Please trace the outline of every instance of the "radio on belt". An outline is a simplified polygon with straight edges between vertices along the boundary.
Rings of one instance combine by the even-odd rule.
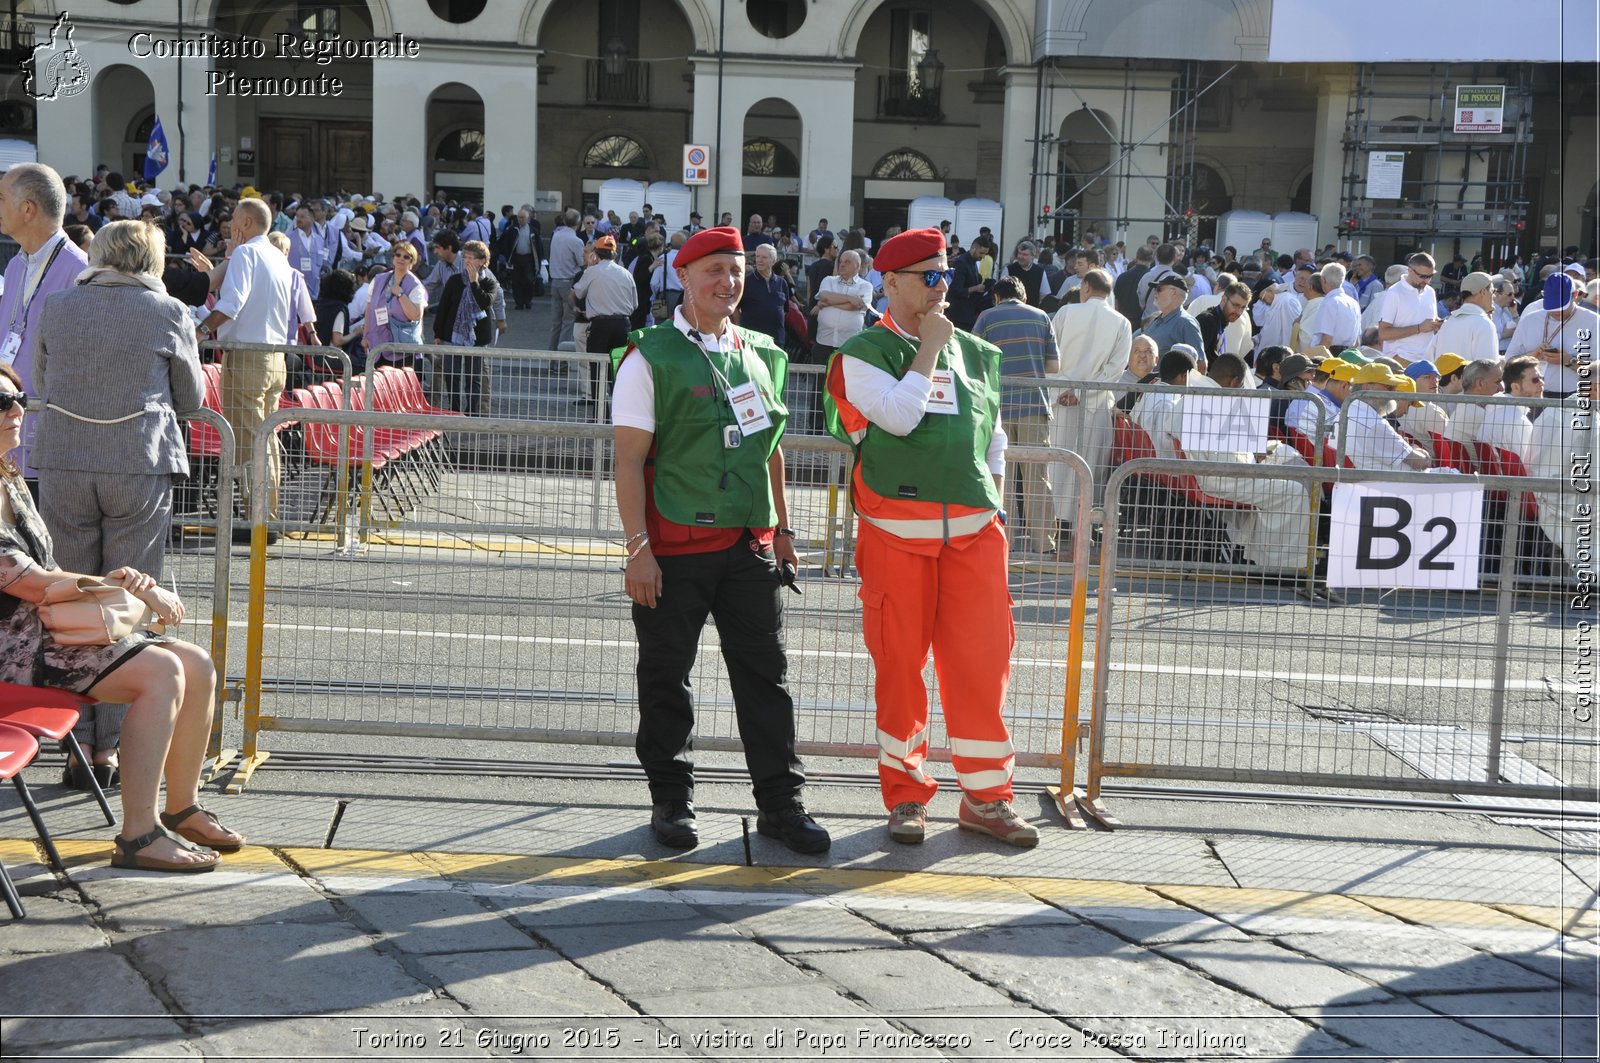
[[[725,449],[736,449],[741,446],[742,438],[742,432],[739,426],[735,424],[723,426],[723,440]]]

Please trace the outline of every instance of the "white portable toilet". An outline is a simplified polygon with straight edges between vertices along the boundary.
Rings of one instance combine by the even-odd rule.
[[[1003,208],[997,201],[975,197],[964,199],[957,205],[953,228],[954,234],[960,238],[963,247],[968,247],[983,227],[989,227],[998,247],[1002,230]]]
[[[908,202],[906,229],[927,228],[937,228],[942,221],[949,221],[954,225],[957,213],[956,204],[951,199],[941,196],[920,196]]]
[[[1319,234],[1318,218],[1313,214],[1294,212],[1282,212],[1271,217],[1273,249],[1279,253],[1290,253],[1299,248],[1317,249]]]
[[[689,224],[689,214],[692,209],[692,192],[689,187],[677,182],[651,182],[646,191],[646,201],[650,203],[655,213],[665,217],[665,230],[668,234]]]
[[[13,166],[23,163],[37,163],[37,147],[33,142],[14,138],[0,139],[0,173]]]
[[[1252,254],[1259,249],[1262,241],[1272,237],[1275,250],[1281,247],[1273,236],[1272,218],[1267,213],[1253,210],[1231,210],[1218,216],[1214,247],[1219,250],[1224,247],[1233,246],[1241,256]]]
[[[607,180],[601,183],[598,193],[598,208],[603,217],[608,211],[615,211],[618,217],[626,221],[630,212],[639,212],[646,201],[646,187],[644,183],[636,180],[617,178]]]

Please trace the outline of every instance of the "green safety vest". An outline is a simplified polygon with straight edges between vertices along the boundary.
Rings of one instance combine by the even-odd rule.
[[[787,375],[787,355],[766,336],[732,325],[741,342],[733,353],[705,351],[669,323],[634,331],[628,338],[650,365],[654,383],[656,424],[653,457],[653,500],[664,518],[681,525],[728,528],[768,528],[778,523],[767,465],[780,445],[788,414],[781,398]],[[739,424],[710,365],[714,364],[731,389],[753,381],[757,386],[773,426],[742,438],[739,448],[725,447],[725,428]],[[620,365],[625,348],[613,353],[614,365]]]
[[[959,329],[942,350],[936,368],[953,368],[957,392],[958,414],[926,414],[912,432],[900,437],[869,422],[865,435],[855,445],[862,476],[871,489],[885,498],[965,505],[980,508],[1000,508],[1001,501],[987,464],[987,449],[994,430],[1000,400],[1001,354],[998,348]],[[887,327],[873,326],[846,341],[833,357],[853,357],[901,379],[916,357],[916,345]],[[851,442],[831,393],[825,389],[824,401],[830,433],[846,442]]]

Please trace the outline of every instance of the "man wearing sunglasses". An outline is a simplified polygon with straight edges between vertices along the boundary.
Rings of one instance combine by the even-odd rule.
[[[875,665],[879,776],[892,839],[915,844],[924,839],[928,802],[939,787],[927,768],[929,705],[923,670],[933,650],[954,767],[963,794],[958,825],[1024,848],[1037,845],[1038,831],[1011,807],[1013,751],[1002,713],[1014,640],[1006,573],[1007,538],[999,511],[1007,438],[1000,425],[1000,350],[955,327],[945,312],[951,279],[942,232],[927,227],[902,233],[884,243],[876,258],[889,308],[879,323],[846,341],[830,360],[824,401],[830,433],[856,447],[851,496],[860,521],[856,561],[862,580],[865,643]]]
[[[1407,258],[1405,275],[1388,289],[1384,296],[1379,321],[1379,335],[1384,356],[1398,359],[1404,364],[1428,357],[1432,347],[1433,335],[1441,327],[1436,296],[1431,284],[1435,270],[1435,262],[1428,253],[1418,252]]]

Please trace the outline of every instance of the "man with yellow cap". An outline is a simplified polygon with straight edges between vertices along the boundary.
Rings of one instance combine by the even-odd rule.
[[[686,295],[671,321],[633,332],[613,356],[616,369],[613,409],[617,503],[626,540],[625,584],[639,645],[637,755],[648,779],[653,807],[651,825],[658,841],[672,848],[691,848],[700,840],[693,799],[691,670],[707,616],[716,621],[757,806],[757,830],[804,854],[829,849],[830,835],[808,815],[801,800],[805,778],[795,750],[795,708],[786,684],[782,590],[793,581],[797,560],[786,505],[781,440],[788,414],[782,398],[788,370],[786,355],[768,337],[730,322],[745,288],[745,254],[739,232],[731,227],[703,230],[686,240],[673,263]]]
[[[1439,377],[1438,391],[1442,394],[1462,394],[1463,386],[1460,372],[1468,361],[1452,351],[1437,355],[1433,362],[1437,369]]]
[[[1396,375],[1385,365],[1373,363],[1357,368],[1351,384],[1351,400],[1347,416],[1345,455],[1355,468],[1389,471],[1425,470],[1431,466],[1431,460],[1426,452],[1408,443],[1385,419],[1395,412],[1396,401],[1392,396],[1406,378]]]
[[[1306,390],[1322,400],[1322,412],[1316,402],[1306,398],[1297,398],[1290,402],[1284,417],[1285,425],[1314,441],[1319,437],[1319,414],[1327,419],[1321,427],[1331,437],[1335,427],[1338,411],[1349,398],[1351,384],[1360,368],[1352,363],[1330,356],[1321,360],[1315,367],[1312,386]]]
[[[999,511],[1007,438],[999,423],[1001,351],[951,324],[945,299],[952,278],[941,230],[929,228],[904,232],[883,243],[873,263],[882,276],[889,309],[879,323],[847,341],[830,359],[824,398],[830,432],[856,447],[851,496],[860,521],[857,553],[866,646],[875,664],[879,778],[892,839],[919,844],[925,835],[927,805],[939,786],[927,768],[929,704],[923,673],[932,649],[954,768],[963,793],[958,826],[1025,848],[1038,844],[1038,831],[1012,807],[1013,748],[1002,714],[1014,637],[1006,570],[1007,543]]]

